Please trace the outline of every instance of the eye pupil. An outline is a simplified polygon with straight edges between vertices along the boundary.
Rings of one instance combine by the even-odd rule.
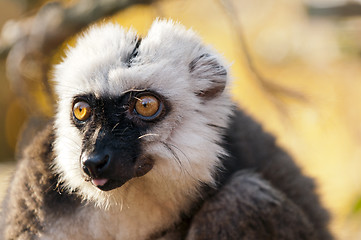
[[[137,97],[137,101],[135,105],[135,110],[137,114],[141,117],[144,117],[144,120],[150,120],[154,119],[159,115],[160,103],[158,99],[156,97],[152,96],[142,96],[138,98]]]
[[[90,116],[91,110],[90,106],[87,102],[81,101],[76,103],[75,102],[73,109],[73,114],[75,118],[81,121],[83,121],[87,120]]]

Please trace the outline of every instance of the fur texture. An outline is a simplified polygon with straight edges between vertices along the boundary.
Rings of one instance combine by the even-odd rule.
[[[59,97],[58,110],[54,122],[31,145],[17,169],[4,205],[4,239],[197,239],[333,239],[327,230],[328,214],[321,206],[315,194],[313,180],[303,176],[287,154],[275,145],[273,137],[263,132],[260,126],[233,105],[227,90],[229,76],[225,62],[211,49],[203,45],[200,39],[191,31],[170,21],[155,21],[145,38],[141,40],[133,30],[127,31],[113,24],[90,28],[67,53],[67,57],[55,70],[56,91]],[[109,191],[101,190],[84,177],[81,160],[84,153],[84,143],[96,144],[105,134],[102,127],[93,127],[91,136],[84,137],[84,133],[77,128],[72,112],[74,99],[89,94],[98,99],[107,98],[111,102],[129,92],[153,91],[166,99],[169,106],[163,117],[155,122],[147,122],[148,127],[138,131],[140,135],[136,140],[141,150],[141,157],[150,157],[154,162],[151,170],[143,176],[133,178],[120,187]],[[110,127],[111,133],[117,128],[118,123]],[[124,127],[120,135],[124,135],[128,127]],[[126,117],[133,113],[125,110]],[[106,109],[101,107],[99,115]]]

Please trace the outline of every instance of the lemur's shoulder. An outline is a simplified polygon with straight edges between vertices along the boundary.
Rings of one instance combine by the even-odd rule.
[[[42,132],[38,134],[26,148],[13,175],[8,191],[3,204],[2,220],[5,226],[3,234],[5,239],[30,239],[41,234],[49,218],[56,218],[57,215],[63,215],[68,212],[69,213],[81,203],[74,195],[71,195],[62,190],[58,182],[58,177],[51,171],[51,165],[54,158],[52,147],[54,140],[53,126],[50,123]]]
[[[279,191],[298,206],[317,229],[320,239],[331,239],[327,227],[330,217],[328,213],[323,207],[317,194],[315,180],[303,174],[302,170],[285,150],[277,144],[276,138],[271,134],[264,130],[261,124],[256,121],[244,111],[240,109],[235,109],[228,127],[225,131],[223,145],[228,154],[223,160],[224,169],[221,180],[222,182],[229,181],[237,172],[245,170],[257,174],[269,183],[274,188]]]

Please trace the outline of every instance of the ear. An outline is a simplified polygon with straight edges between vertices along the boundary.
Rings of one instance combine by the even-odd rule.
[[[227,79],[227,71],[223,65],[219,62],[218,58],[207,53],[205,53],[193,59],[189,65],[189,70],[195,85],[195,94],[200,97],[206,99],[212,99],[220,95],[224,90],[226,85]]]

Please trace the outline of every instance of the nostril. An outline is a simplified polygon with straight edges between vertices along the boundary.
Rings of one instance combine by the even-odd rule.
[[[110,158],[108,154],[104,156],[93,156],[87,159],[83,164],[83,171],[88,175],[93,178],[97,178],[106,168],[107,164],[108,166],[109,160]]]
[[[109,161],[109,155],[107,155],[98,163],[97,168],[97,170],[100,171],[106,166]]]
[[[82,168],[85,174],[88,174],[86,175],[91,176],[91,174],[88,168],[85,164],[84,162],[84,166],[83,164]]]

